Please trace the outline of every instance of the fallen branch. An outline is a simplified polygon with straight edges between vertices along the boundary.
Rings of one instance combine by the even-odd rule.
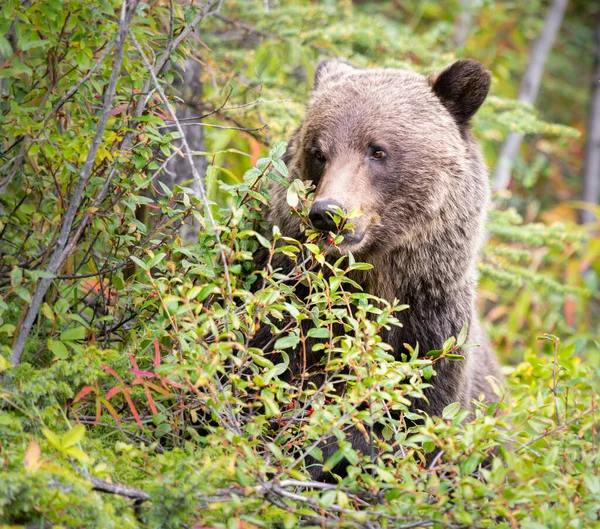
[[[150,500],[150,495],[143,491],[135,487],[127,486],[116,483],[109,483],[101,479],[92,476],[88,477],[92,485],[93,490],[117,495],[137,501],[145,501]]]

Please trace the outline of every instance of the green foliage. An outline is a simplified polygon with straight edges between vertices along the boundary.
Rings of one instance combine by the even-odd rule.
[[[451,12],[427,2],[409,2],[409,14],[389,13],[391,3],[297,3],[264,10],[261,2],[228,2],[202,21],[199,33],[169,52],[171,64],[159,73],[159,83],[174,104],[172,84],[191,58],[202,63],[205,92],[201,122],[206,128],[206,151],[192,153],[210,160],[204,183],[210,206],[207,210],[196,182],[181,182],[171,188],[154,180],[167,158],[181,156],[170,118],[130,37],[127,41],[111,112],[72,230],[61,270],[43,299],[20,365],[12,368],[8,359],[39,281],[47,278],[47,267],[96,129],[112,69],[121,2],[5,2],[0,9],[0,35],[7,35],[16,19],[16,44],[0,36],[0,52],[8,62],[1,69],[2,184],[8,190],[0,196],[0,440],[0,522],[16,526],[103,527],[441,527],[591,527],[598,523],[600,488],[597,444],[598,328],[590,314],[597,295],[599,243],[571,226],[544,222],[512,196],[490,213],[489,238],[482,263],[482,310],[506,361],[508,395],[490,408],[480,402],[472,415],[451,403],[440,418],[421,419],[407,408],[435,378],[436,365],[442,357],[461,362],[466,333],[448,339],[442,350],[420,355],[408,347],[404,358],[395,361],[379,334],[407,307],[379,300],[356,287],[355,276],[370,266],[352,258],[326,259],[324,237],[307,231],[307,241],[296,241],[266,227],[267,182],[285,182],[284,139],[299,122],[318,58],[341,55],[361,66],[404,67],[430,74],[453,60]],[[510,130],[565,139],[577,136],[573,128],[545,123],[533,109],[515,104],[503,93],[487,102],[475,124],[487,152]],[[148,57],[157,58],[200,12],[198,6],[158,1],[139,5],[130,29]],[[286,378],[290,348],[304,347],[310,337],[325,357],[318,381],[307,377],[299,388]],[[312,459],[332,468],[344,458],[351,463],[348,475],[335,484],[311,483],[306,470]],[[305,222],[313,188],[295,180],[286,194],[291,211]],[[373,441],[374,457],[354,451],[344,436],[351,429],[368,436],[377,423],[384,437]],[[273,355],[251,347],[251,340],[262,324],[273,328]],[[339,449],[324,462],[321,442],[334,437]],[[198,230],[194,241],[185,243],[179,235],[186,226]],[[267,255],[267,267],[258,270],[254,260],[259,250]],[[295,264],[288,273],[276,266],[283,255]],[[513,20],[506,6],[498,6],[499,20]],[[525,30],[533,26],[531,6],[526,6]],[[536,341],[546,331],[565,337],[563,345],[552,336]],[[500,59],[496,80],[509,79]],[[427,466],[425,456],[439,449],[440,456]],[[135,488],[106,493],[115,483]],[[537,176],[527,185],[537,193]],[[484,17],[494,3],[483,2]]]

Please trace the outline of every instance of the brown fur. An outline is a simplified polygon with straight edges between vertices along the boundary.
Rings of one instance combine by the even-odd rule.
[[[362,215],[354,220],[355,230],[339,248],[341,252],[352,251],[356,258],[373,264],[374,269],[357,278],[362,286],[373,294],[391,301],[396,299],[411,306],[399,316],[404,326],[386,331],[384,338],[399,355],[405,351],[403,343],[418,344],[422,352],[440,348],[448,337],[457,336],[465,322],[469,327],[468,343],[480,343],[481,347],[464,349],[465,362],[443,360],[436,365],[435,387],[427,392],[429,402],[415,401],[413,407],[438,416],[449,403],[459,401],[465,407],[482,393],[489,402],[498,399],[486,379],[489,374],[501,380],[496,358],[475,314],[476,262],[482,238],[489,191],[487,172],[478,146],[469,129],[468,122],[483,102],[489,89],[490,74],[475,61],[458,61],[438,75],[427,78],[416,73],[387,69],[360,70],[338,60],[321,63],[315,76],[315,85],[306,118],[290,143],[286,157],[291,179],[311,180],[316,184],[315,201],[336,202],[347,211],[358,210]],[[302,232],[298,220],[290,214],[283,186],[273,186],[269,222],[280,227],[282,234],[302,239]],[[372,159],[373,147],[383,148],[388,155],[382,160]],[[352,442],[361,443],[358,434]]]

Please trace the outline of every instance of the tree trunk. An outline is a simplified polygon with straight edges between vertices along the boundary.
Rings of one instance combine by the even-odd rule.
[[[467,42],[472,22],[474,5],[473,4],[473,0],[459,0],[459,11],[455,26],[454,41],[456,47],[463,48]]]
[[[182,123],[188,145],[194,151],[206,151],[204,129],[201,125],[192,125],[201,121],[192,119],[204,113],[203,102],[203,88],[200,78],[200,66],[196,61],[188,60],[185,64],[185,71],[180,72],[183,79],[174,83],[173,87],[183,102],[177,106],[176,113],[178,119]],[[168,162],[166,170],[157,178],[171,189],[176,184],[182,184],[193,179],[193,175],[187,161],[184,157],[177,155]],[[188,242],[192,242],[196,240],[198,228],[191,218],[178,229],[182,239]],[[208,165],[207,157],[202,156],[196,156],[193,161],[199,175],[204,179]],[[173,140],[173,146],[181,147],[181,140]],[[176,130],[173,126],[168,132]],[[187,185],[193,188],[195,184]]]
[[[533,105],[538,94],[545,64],[560,27],[568,4],[568,0],[554,0],[547,13],[542,32],[531,48],[529,63],[522,80],[517,100]],[[493,185],[495,190],[506,189],[510,184],[512,168],[520,147],[523,136],[517,133],[511,132],[506,139],[499,156],[493,178]]]
[[[596,206],[599,204],[600,196],[600,11],[597,16],[596,33],[596,50],[594,72],[592,81],[589,119],[588,117],[586,152],[583,177],[583,192],[582,197],[583,201]],[[592,222],[596,219],[593,211],[583,210],[581,216],[581,221],[583,224]]]

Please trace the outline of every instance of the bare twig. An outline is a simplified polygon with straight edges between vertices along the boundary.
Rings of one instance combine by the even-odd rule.
[[[219,249],[224,271],[229,299],[232,300],[232,290],[226,254],[207,198],[203,182],[193,161],[193,154],[186,139],[185,134],[174,109],[169,102],[157,78],[154,70],[150,64],[133,33],[131,33],[131,38],[135,45],[138,52],[150,74],[155,88],[158,93],[181,137],[180,141],[194,179],[199,194],[215,236]]]
[[[125,0],[122,5],[120,20],[116,40],[113,67],[107,88],[105,92],[102,109],[95,135],[84,164],[81,170],[78,182],[63,220],[57,243],[46,270],[47,274],[55,275],[64,259],[64,253],[76,214],[80,206],[87,183],[112,109],[112,103],[116,90],[117,81],[119,77],[129,27],[139,0]],[[20,363],[25,344],[37,315],[44,296],[52,283],[53,278],[41,278],[33,296],[32,300],[14,343],[10,361],[16,366]]]

